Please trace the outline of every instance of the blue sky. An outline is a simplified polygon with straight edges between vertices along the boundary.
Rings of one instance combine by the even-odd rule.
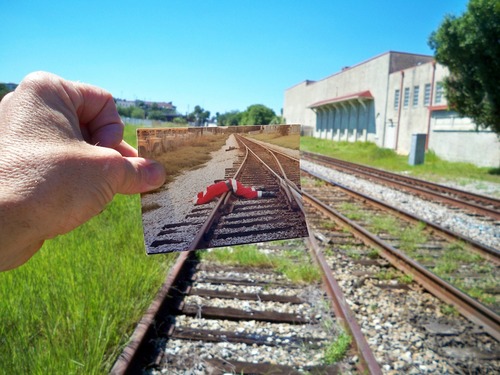
[[[171,101],[182,114],[199,105],[212,113],[246,109],[251,104],[264,104],[279,113],[282,107],[285,89],[307,79],[317,80],[337,72],[344,66],[353,65],[390,50],[432,55],[427,43],[430,33],[437,29],[445,14],[460,15],[466,8],[467,0],[374,1],[299,0],[204,0],[122,1],[94,0],[50,1],[0,0],[2,31],[0,35],[0,82],[19,82],[27,73],[37,70],[49,71],[70,79],[101,86],[117,97],[134,100]]]

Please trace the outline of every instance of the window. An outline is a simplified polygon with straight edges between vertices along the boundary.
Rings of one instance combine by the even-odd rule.
[[[427,83],[429,84],[425,84],[424,91],[424,106],[429,106],[430,104],[431,88],[431,84]]]
[[[414,86],[413,91],[413,107],[417,107],[419,102],[419,86]]]
[[[398,89],[395,90],[394,103],[394,109],[398,109],[399,105],[400,95],[400,90]]]
[[[444,88],[442,82],[437,82],[436,85],[435,104],[437,104],[441,103],[443,98],[444,92]]]
[[[404,90],[404,108],[408,108],[409,104],[410,96],[410,88],[408,87],[407,86]]]

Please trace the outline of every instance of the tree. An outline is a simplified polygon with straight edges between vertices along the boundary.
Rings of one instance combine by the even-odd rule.
[[[164,121],[166,120],[166,116],[164,112],[162,110],[156,109],[157,110],[152,110],[148,112],[147,117],[148,119],[155,120]]]
[[[435,52],[436,61],[448,68],[450,73],[444,82],[448,104],[462,116],[471,117],[479,127],[490,128],[500,136],[500,2],[496,0],[470,0],[466,12],[460,17],[446,16],[437,31],[432,33],[429,39],[429,45]]]
[[[240,124],[251,125],[268,125],[276,115],[273,110],[261,104],[255,104],[248,107],[246,111],[243,114]]]
[[[194,108],[193,112],[188,115],[188,119],[195,122],[196,126],[202,126],[205,122],[210,116],[210,111],[207,111],[202,108],[198,105],[197,104]]]
[[[237,110],[232,110],[234,111],[227,112],[223,114],[219,114],[217,117],[217,125],[220,126],[232,126],[239,125],[242,117],[242,112],[241,112]]]
[[[145,110],[139,107],[134,106],[132,107],[131,108],[130,117],[140,119],[144,119],[145,117]]]
[[[7,86],[8,85],[2,84],[0,82],[0,102],[4,96],[11,91]]]

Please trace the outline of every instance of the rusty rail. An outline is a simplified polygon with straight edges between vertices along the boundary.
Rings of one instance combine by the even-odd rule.
[[[146,350],[146,347],[151,339],[155,336],[155,322],[161,311],[165,308],[165,304],[169,302],[169,291],[176,282],[185,263],[193,253],[187,251],[180,253],[173,267],[171,268],[165,281],[147,310],[136,327],[129,342],[120,355],[111,370],[109,374],[116,375],[139,373],[142,369],[134,368],[134,364],[137,363],[137,357]]]
[[[322,155],[309,152],[301,152],[306,160],[314,161],[318,161],[325,164],[329,167],[343,171],[347,173],[370,177],[381,181],[391,186],[398,187],[424,197],[429,198],[468,210],[477,214],[493,218],[495,220],[500,220],[500,200],[452,188],[426,181],[385,171],[378,169],[333,158]],[[493,206],[493,208],[486,207]]]
[[[380,249],[380,255],[386,259],[395,267],[408,274],[412,275],[415,281],[417,282],[430,292],[442,300],[456,307],[459,312],[473,322],[484,327],[485,331],[497,340],[500,340],[500,317],[492,311],[472,298],[443,280],[395,248],[391,246],[356,223],[346,217],[336,210],[326,205],[314,197],[303,191],[303,198],[316,208],[321,210],[340,225],[349,227],[355,236],[365,243]]]
[[[339,183],[331,181],[316,173],[309,171],[302,171],[305,173],[328,183],[332,185],[337,186],[352,196],[359,198],[383,209],[395,212],[401,217],[416,221],[422,222],[428,227],[435,229],[449,239],[459,240],[466,244],[470,245],[473,251],[494,263],[495,264],[500,265],[500,250],[482,244],[474,240],[459,233],[453,232],[437,224],[416,216],[409,212],[392,206],[382,201],[356,191]]]
[[[359,325],[356,321],[346,301],[341,289],[325,259],[319,247],[311,229],[309,229],[310,236],[307,240],[312,255],[319,267],[322,273],[322,277],[325,289],[330,299],[333,303],[333,307],[336,317],[342,321],[346,330],[349,332],[353,339],[353,344],[358,352],[361,364],[361,371],[374,375],[383,374],[367,341],[363,334]]]

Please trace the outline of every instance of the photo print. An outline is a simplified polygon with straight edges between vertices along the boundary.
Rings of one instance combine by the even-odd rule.
[[[306,237],[308,233],[302,203],[300,188],[300,156],[299,151],[300,125],[267,125],[260,126],[203,127],[185,128],[144,128],[137,131],[139,156],[157,160],[163,164],[167,172],[167,181],[160,189],[141,195],[142,213],[146,250],[148,254],[154,254],[195,250],[269,241]]]

